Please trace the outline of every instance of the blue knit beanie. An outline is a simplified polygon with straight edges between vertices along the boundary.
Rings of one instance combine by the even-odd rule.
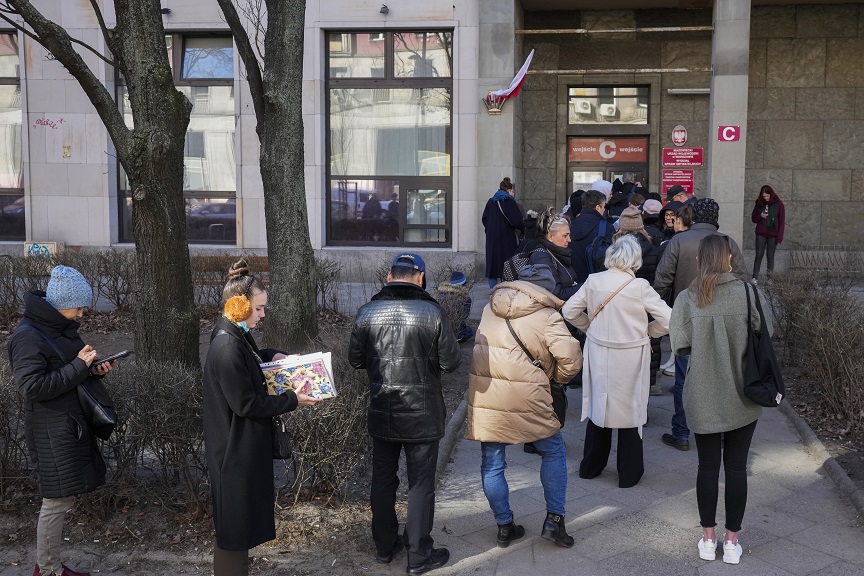
[[[58,310],[70,309],[90,306],[92,302],[92,290],[83,275],[73,268],[59,265],[52,269],[46,292],[46,301]]]

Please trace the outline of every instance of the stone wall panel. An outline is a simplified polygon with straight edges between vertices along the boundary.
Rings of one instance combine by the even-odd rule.
[[[677,41],[663,42],[661,46],[661,66],[665,68],[683,68],[692,69],[697,68],[710,69],[711,65],[711,38],[703,41]]]
[[[826,51],[826,39],[769,39],[767,45],[767,79],[766,86],[771,87],[816,87],[825,85]]]
[[[520,59],[519,66],[525,59],[533,48],[535,51],[531,66],[532,70],[550,70],[558,69],[559,57],[560,43],[556,42],[536,42],[531,36],[526,36],[523,50],[524,54]]]
[[[745,188],[744,193],[745,205],[749,206],[747,214],[747,221],[749,221],[750,213],[753,204],[756,200],[763,185],[770,185],[784,202],[795,199],[793,196],[793,171],[787,170],[747,170],[745,174]]]
[[[522,154],[523,167],[537,169],[542,168],[550,170],[553,179],[556,166],[556,157],[557,149],[555,137],[556,133],[556,122],[525,122],[524,127],[524,134]]]
[[[764,167],[769,168],[818,169],[822,167],[823,142],[816,136],[823,131],[822,122],[814,121],[768,121],[765,140]]]
[[[820,233],[822,219],[821,214],[823,207],[834,203],[812,202],[784,202],[786,219],[783,247],[790,249],[822,244]]]
[[[851,180],[851,200],[855,202],[864,202],[864,169],[860,170],[853,170]]]
[[[660,111],[663,120],[678,122],[690,121],[694,119],[694,104],[695,96],[685,95],[672,95],[666,93],[662,94]]]
[[[561,69],[581,69],[590,70],[628,68],[660,68],[661,43],[654,41],[626,42],[599,42],[573,41],[569,39],[560,47],[560,63]]]
[[[821,245],[859,245],[861,236],[861,224],[864,219],[864,203],[836,202],[828,202],[822,204],[821,213]]]
[[[764,165],[765,148],[766,144],[767,122],[752,121],[748,121],[746,141],[745,166],[746,169],[762,169]]]
[[[795,106],[794,89],[778,88],[751,88],[748,92],[748,120],[786,120],[795,118]]]
[[[860,87],[856,89],[856,96],[855,119],[864,119],[864,87]]]
[[[849,201],[851,197],[851,170],[794,170],[793,175],[793,189],[792,200],[807,201],[816,198],[822,201]]]
[[[805,120],[854,119],[855,109],[856,92],[854,88],[800,88],[795,90],[795,118]]]
[[[858,33],[859,5],[835,5],[830,7],[811,5],[797,6],[796,15],[796,23],[795,36],[801,38],[805,37],[832,38],[856,37]]]
[[[753,88],[758,87],[765,87],[767,80],[767,40],[763,39],[751,39],[750,46],[749,74],[749,86]]]
[[[753,7],[751,11],[751,38],[789,38],[794,36],[796,25],[795,6],[763,6],[761,7]]]
[[[861,56],[864,52],[864,37],[850,39],[837,39],[829,38],[826,45],[825,86],[864,86],[864,60]]]
[[[864,166],[864,121],[833,121],[825,122],[824,135],[824,154],[823,167],[837,169],[856,169]]]
[[[522,91],[517,98],[523,99],[522,106],[522,116],[523,122],[555,122],[557,118],[557,96],[555,91],[551,90],[534,90],[530,91]]]

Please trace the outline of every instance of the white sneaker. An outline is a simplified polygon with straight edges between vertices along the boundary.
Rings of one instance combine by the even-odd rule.
[[[699,555],[701,559],[710,561],[715,560],[716,556],[716,542],[712,540],[705,540],[703,537],[698,543]]]
[[[738,564],[740,560],[743,550],[740,544],[733,544],[730,542],[724,542],[724,547],[723,562],[730,564]]]
[[[674,355],[670,355],[669,359],[665,363],[660,366],[660,370],[666,371],[671,369],[674,370],[674,365],[675,357]]]

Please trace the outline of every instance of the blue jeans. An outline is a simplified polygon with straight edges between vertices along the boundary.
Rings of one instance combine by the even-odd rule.
[[[491,290],[495,285],[501,281],[501,279],[497,278],[489,278],[488,281],[489,289]]]
[[[687,425],[683,404],[683,390],[686,373],[689,361],[689,356],[679,356],[675,355],[675,382],[673,390],[673,399],[675,412],[671,420],[672,435],[679,439],[689,440],[690,431]]]
[[[548,438],[534,441],[533,444],[542,458],[540,477],[544,492],[547,512],[564,515],[565,509],[567,478],[567,467],[565,459],[565,447],[561,431]],[[507,444],[494,442],[481,442],[481,450],[482,454],[481,471],[484,492],[496,521],[500,525],[507,524],[513,521],[513,514],[509,504],[509,488],[504,473],[506,468],[505,451]]]

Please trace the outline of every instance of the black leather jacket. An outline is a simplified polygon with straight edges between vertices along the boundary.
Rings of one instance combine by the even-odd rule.
[[[441,388],[441,373],[453,371],[459,366],[461,358],[457,341],[450,329],[440,305],[420,287],[409,283],[393,282],[388,284],[366,304],[358,310],[349,345],[349,362],[356,369],[366,368],[370,383],[370,404],[368,414],[368,433],[374,438],[386,441],[416,443],[438,441],[444,433],[446,411]]]

